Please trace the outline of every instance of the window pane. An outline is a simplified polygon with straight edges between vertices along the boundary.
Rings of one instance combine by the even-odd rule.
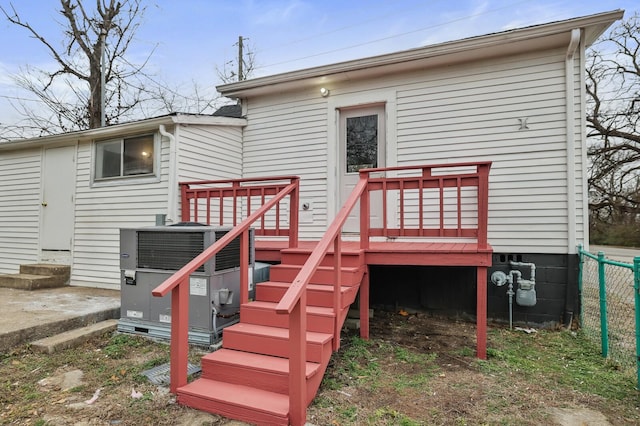
[[[350,117],[346,119],[346,152],[347,162],[346,160],[347,173],[356,172],[363,168],[373,168],[377,167],[378,147],[378,115],[369,115],[360,117]]]
[[[124,151],[123,160],[124,176],[144,174],[149,174],[153,173],[153,152],[154,144],[152,135],[148,135],[134,138],[129,138],[124,140]]]
[[[96,179],[122,176],[121,175],[120,167],[121,165],[121,142],[119,141],[100,143],[96,145]]]

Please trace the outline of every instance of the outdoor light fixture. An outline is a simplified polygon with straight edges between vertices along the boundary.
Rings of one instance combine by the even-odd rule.
[[[330,93],[329,89],[323,87],[321,88],[320,89],[320,93],[322,97],[328,97]]]

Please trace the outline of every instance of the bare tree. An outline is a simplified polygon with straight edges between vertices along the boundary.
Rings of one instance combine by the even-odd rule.
[[[588,152],[590,160],[589,191],[590,196],[589,205],[592,222],[597,236],[600,231],[611,232],[613,225],[621,227],[620,234],[637,239],[633,244],[640,244],[640,234],[633,236],[626,230],[630,225],[637,229],[640,221],[640,16],[636,14],[615,27],[609,34],[594,45],[587,58],[587,117],[589,144]]]
[[[141,64],[133,64],[127,60],[126,54],[146,9],[141,0],[96,0],[96,10],[89,10],[82,0],[60,0],[64,39],[62,48],[55,47],[53,41],[45,38],[36,29],[20,16],[14,6],[10,3],[10,12],[0,7],[8,21],[25,29],[46,48],[59,67],[54,70],[44,70],[27,67],[15,79],[17,84],[38,97],[51,113],[45,115],[24,104],[14,105],[27,118],[17,126],[36,131],[42,134],[99,127],[104,113],[105,124],[113,124],[128,116],[141,102],[145,92],[142,71],[149,57]]]

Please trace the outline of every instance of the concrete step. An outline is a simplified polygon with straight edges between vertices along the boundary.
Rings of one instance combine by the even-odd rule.
[[[19,273],[20,274],[12,274],[0,275],[0,287],[7,288],[11,288],[23,290],[32,290],[52,288],[62,287],[65,284],[61,284],[59,278],[54,276],[39,275]]]
[[[117,319],[110,319],[79,328],[70,330],[59,334],[44,338],[31,343],[31,347],[34,351],[38,352],[51,354],[62,350],[79,346],[92,338],[102,335],[102,334],[115,331],[117,324]]]
[[[70,286],[60,288],[42,289],[35,292],[9,288],[0,288],[0,300],[2,300],[2,309],[0,309],[0,352],[9,351],[20,345],[106,320],[120,318],[120,291]]]
[[[23,290],[33,290],[55,288],[68,286],[70,277],[70,267],[66,265],[50,264],[25,264],[20,266],[20,273],[16,274],[12,274],[0,275],[0,287],[7,288],[13,288]]]
[[[53,264],[37,263],[39,264],[26,264],[20,265],[20,269],[19,272],[23,274],[44,275],[61,277],[67,284],[68,282],[71,268],[67,265]]]

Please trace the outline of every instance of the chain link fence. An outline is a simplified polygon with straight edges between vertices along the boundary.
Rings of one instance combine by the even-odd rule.
[[[640,324],[640,314],[637,307],[640,303],[638,296],[640,258],[635,258],[633,264],[610,260],[601,251],[597,255],[584,251],[581,246],[579,250],[580,260],[581,322],[581,326],[585,334],[601,344],[603,356],[612,360],[623,372],[638,375],[638,389],[640,389],[640,372],[639,365],[640,348],[637,341],[637,329]]]

